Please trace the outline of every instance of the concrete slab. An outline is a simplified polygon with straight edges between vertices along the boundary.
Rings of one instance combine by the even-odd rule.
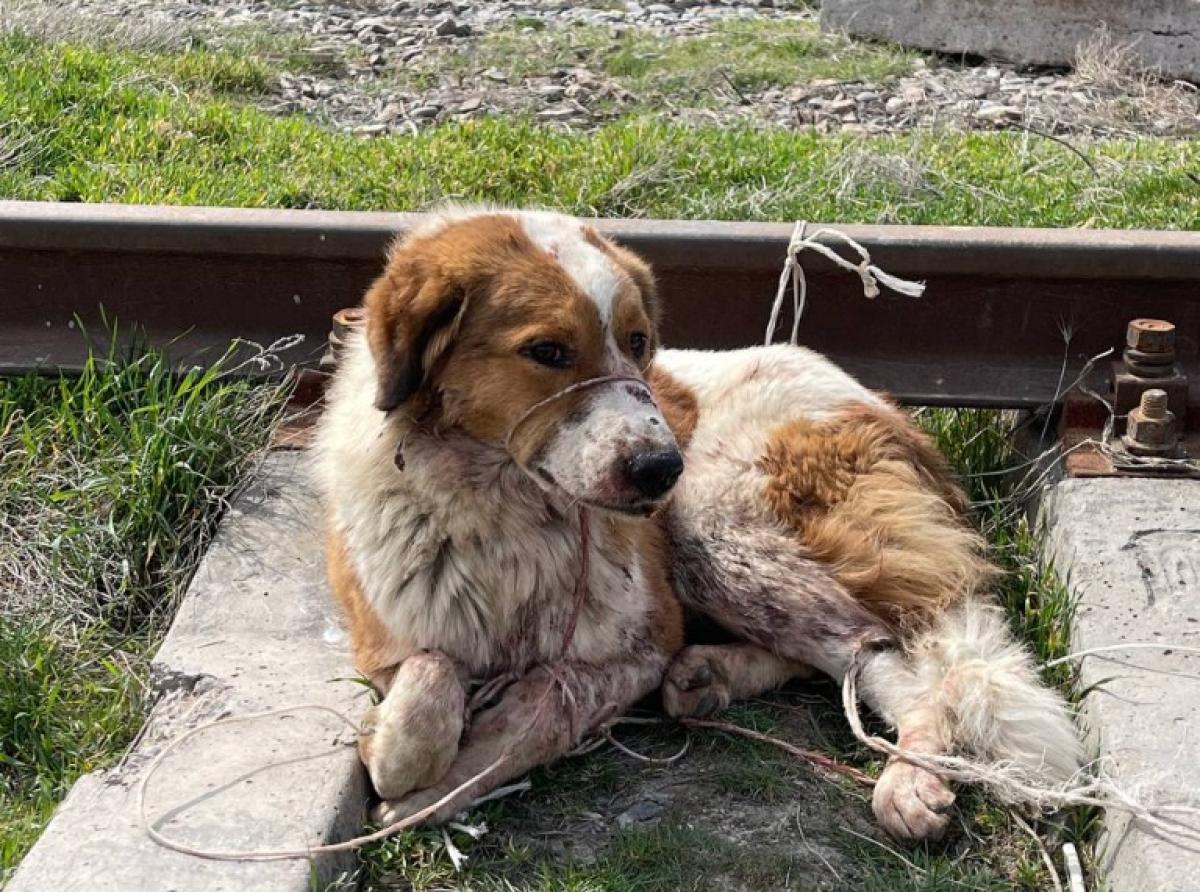
[[[1051,487],[1043,505],[1050,532],[1050,553],[1059,571],[1065,573],[1080,599],[1073,630],[1073,645],[1076,650],[1126,642],[1161,642],[1200,648],[1200,481],[1102,478],[1064,481]],[[1200,679],[1200,656],[1162,650],[1139,650],[1089,657],[1082,662],[1083,688],[1099,685],[1086,699],[1087,719],[1120,784],[1147,801],[1200,803]],[[1200,852],[1186,850],[1150,835],[1113,812],[1107,822],[1099,854],[1108,889],[1124,892],[1194,892],[1200,888]]]
[[[10,882],[8,892],[169,890],[175,892],[302,892],[352,867],[352,856],[262,863],[205,861],[159,847],[142,832],[137,813],[137,787],[149,763],[166,743],[205,721],[302,703],[323,703],[356,717],[367,707],[363,688],[353,682],[347,642],[337,622],[325,584],[316,499],[307,482],[302,452],[275,452],[268,457],[261,474],[230,510],[188,591],[175,622],[155,659],[154,674],[156,704],[142,737],[120,767],[81,778]],[[148,811],[162,832],[195,847],[238,850],[296,848],[348,838],[361,828],[365,817],[366,787],[350,729],[328,714],[308,711],[211,729],[192,738],[165,759],[148,789]]]
[[[904,45],[955,54],[972,54],[1032,65],[1072,65],[1077,45],[1091,38],[1098,28],[1105,27],[1114,43],[1131,45],[1141,64],[1159,69],[1165,76],[1200,81],[1200,0],[938,0],[823,0],[821,7],[821,28],[892,41]]]

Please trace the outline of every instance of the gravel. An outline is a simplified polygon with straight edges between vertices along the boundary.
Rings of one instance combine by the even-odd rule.
[[[483,38],[501,28],[516,35],[584,25],[605,27],[614,39],[632,30],[664,40],[681,40],[711,32],[716,23],[732,19],[815,20],[815,11],[790,0],[635,3],[458,0],[353,0],[343,3],[308,0],[66,0],[52,5],[46,0],[37,28],[53,31],[55,21],[68,22],[76,37],[83,22],[113,33],[117,22],[138,21],[167,35],[199,35],[209,46],[239,47],[249,32],[303,47],[292,70],[278,76],[265,106],[277,114],[304,113],[330,126],[368,137],[486,116],[525,114],[548,124],[588,129],[629,111],[646,110],[665,118],[710,125],[744,121],[759,126],[875,134],[947,126],[959,129],[1024,129],[1059,134],[1189,136],[1200,132],[1200,94],[1190,85],[1158,83],[1131,75],[1099,82],[1067,71],[1023,70],[1000,64],[960,65],[935,57],[918,57],[910,72],[882,81],[820,79],[754,90],[738,89],[717,77],[703,98],[637,94],[603,69],[603,53],[586,46],[574,47],[574,64],[539,69],[522,57],[509,66],[474,65],[472,57]]]

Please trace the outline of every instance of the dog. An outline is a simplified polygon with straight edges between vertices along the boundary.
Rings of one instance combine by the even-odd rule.
[[[1050,782],[1068,777],[1080,762],[1080,746],[1065,703],[1044,685],[986,592],[995,574],[945,460],[903,412],[816,353],[790,345],[715,352],[667,350],[659,342],[660,301],[645,262],[577,220],[551,212],[446,209],[399,241],[365,299],[366,331],[346,344],[314,439],[313,466],[327,515],[328,578],[348,624],[356,666],[383,697],[365,718],[358,750],[380,798],[379,821],[445,821],[499,785],[571,751],[582,738],[657,689],[671,717],[704,716],[817,669],[839,680],[854,670],[863,700],[894,728],[903,749],[932,756],[960,752],[1020,766]],[[955,793],[937,773],[895,756],[885,766],[873,791],[873,810],[886,832],[903,841],[937,838],[948,823]],[[734,643],[687,645],[684,612],[716,622]]]

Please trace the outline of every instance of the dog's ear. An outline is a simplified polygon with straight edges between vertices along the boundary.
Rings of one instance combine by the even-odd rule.
[[[649,265],[635,253],[619,246],[614,246],[614,253],[617,261],[633,281],[641,293],[644,308],[652,323],[657,328],[661,321],[661,306],[656,281]]]
[[[454,340],[466,309],[467,297],[465,289],[439,271],[431,269],[418,258],[409,257],[402,248],[393,255],[386,271],[373,285],[364,299],[367,315],[367,338],[376,365],[378,378],[375,405],[380,411],[389,412],[403,404],[429,383],[431,373]]]

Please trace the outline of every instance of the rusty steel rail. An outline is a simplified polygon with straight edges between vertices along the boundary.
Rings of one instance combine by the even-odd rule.
[[[926,295],[918,300],[887,293],[866,301],[858,279],[810,252],[803,257],[811,286],[801,341],[831,356],[872,387],[885,389],[909,403],[1029,408],[1053,401],[1064,373],[1068,382],[1087,357],[1123,343],[1126,323],[1133,317],[1166,318],[1176,323],[1179,367],[1193,384],[1189,403],[1200,401],[1200,233],[1009,229],[908,226],[838,226],[870,250],[874,262],[893,274],[927,281]],[[76,318],[93,333],[100,331],[100,307],[122,323],[135,323],[182,363],[204,363],[237,338],[261,344],[299,333],[305,340],[282,355],[288,363],[315,364],[325,348],[332,312],[356,302],[381,268],[387,243],[418,218],[408,214],[184,208],[0,202],[0,373],[78,367],[85,353]],[[659,278],[666,308],[665,341],[674,346],[721,348],[760,343],[792,226],[784,224],[601,220],[597,227],[650,260]]]

